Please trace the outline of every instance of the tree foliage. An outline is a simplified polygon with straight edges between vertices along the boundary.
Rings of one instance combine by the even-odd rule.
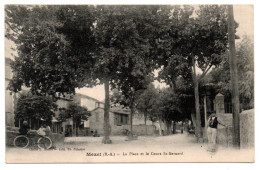
[[[69,108],[64,109],[64,111],[59,115],[61,119],[65,119],[72,118],[74,123],[75,123],[76,127],[78,127],[81,123],[82,120],[88,120],[89,116],[91,116],[91,114],[88,110],[87,108],[81,106],[76,103],[70,103],[68,107]]]
[[[52,95],[68,93],[75,93],[75,88],[85,86],[86,84],[92,84],[91,73],[91,69],[94,61],[89,54],[94,44],[91,28],[93,27],[93,14],[89,12],[90,7],[86,6],[25,6],[20,5],[16,6],[7,6],[5,10],[6,12],[6,20],[7,30],[6,37],[14,41],[17,47],[18,56],[15,57],[15,61],[10,64],[13,71],[14,75],[9,85],[9,89],[14,92],[20,91],[23,84],[36,94],[48,94]]]
[[[254,46],[253,41],[250,37],[246,36],[244,36],[241,41],[237,44],[236,50],[236,54],[238,59],[238,72],[239,78],[238,76],[239,84],[240,102],[242,105],[242,109],[250,109],[254,107]],[[230,68],[228,51],[227,53],[223,54],[223,58],[222,62],[219,67],[214,68],[210,74],[211,80],[211,82],[218,85],[219,89],[219,91],[227,97],[227,99],[230,98],[231,92]]]
[[[50,97],[34,95],[30,93],[22,93],[17,101],[17,102],[14,113],[15,115],[15,119],[16,121],[21,120],[28,120],[26,121],[33,120],[43,120],[49,123],[51,122],[52,118],[54,115],[54,111],[58,110],[57,109],[57,106],[53,99]]]
[[[155,88],[153,84],[151,83],[138,97],[137,102],[136,100],[137,105],[136,107],[139,112],[144,114],[145,119],[149,119],[153,121],[157,120],[156,119],[156,114],[158,114],[158,102],[159,90]]]

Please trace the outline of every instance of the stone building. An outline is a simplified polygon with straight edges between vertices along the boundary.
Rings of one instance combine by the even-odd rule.
[[[99,100],[93,98],[86,95],[80,94],[77,94],[73,95],[68,95],[64,97],[61,97],[56,103],[58,106],[59,110],[55,112],[55,116],[53,119],[53,131],[55,132],[62,133],[66,136],[75,136],[76,134],[75,124],[71,118],[69,118],[62,122],[60,121],[58,121],[60,112],[61,113],[61,108],[66,108],[70,105],[69,104],[73,102],[78,104],[79,105],[88,109],[88,111],[91,111],[99,107],[104,107],[104,103],[99,101]],[[78,135],[81,136],[87,136],[89,135],[88,130],[89,132],[89,121],[83,120],[82,121],[78,130]]]
[[[126,130],[130,131],[130,111],[129,109],[117,108],[111,108],[109,113],[109,117],[111,129],[111,135],[123,135]],[[92,116],[89,118],[89,124],[88,122],[90,133],[95,133],[93,132],[97,131],[97,133],[102,135],[104,132],[103,128],[104,120],[104,108],[100,107],[97,107],[97,108],[90,112]],[[151,121],[147,120],[147,126],[145,126],[144,121],[144,117],[137,113],[133,115],[133,132],[138,135],[150,135],[154,134],[155,128]]]
[[[6,126],[14,126],[14,100],[15,98],[14,94],[10,94],[10,91],[8,90],[7,89],[10,79],[11,81],[12,75],[12,71],[10,65],[10,64],[12,60],[9,58],[5,58],[5,120]]]

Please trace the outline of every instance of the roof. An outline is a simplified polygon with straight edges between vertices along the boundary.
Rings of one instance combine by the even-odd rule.
[[[60,100],[62,100],[73,101],[72,96],[71,94],[66,94],[56,97]]]
[[[89,112],[93,112],[99,109],[105,110],[103,109],[105,108],[103,108],[99,107],[95,108]]]
[[[127,109],[114,108],[110,108],[110,112],[114,113],[121,114],[129,115],[130,113],[131,112]],[[98,107],[94,109],[90,112],[93,112],[99,109],[105,110],[103,109],[105,108]]]
[[[90,99],[100,103],[104,103],[102,102],[101,102],[98,100],[94,98],[80,93],[76,93],[75,96],[78,96],[84,98]]]
[[[130,114],[130,110],[129,109],[117,108],[111,108],[110,111],[114,113],[122,114],[126,114],[129,115]]]
[[[219,93],[215,96],[225,96],[223,95],[220,93]]]

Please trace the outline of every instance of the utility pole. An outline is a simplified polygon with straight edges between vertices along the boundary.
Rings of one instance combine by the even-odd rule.
[[[233,5],[228,5],[228,33],[229,51],[230,55],[229,57],[230,65],[230,69],[232,92],[232,98],[233,118],[233,144],[235,148],[240,148],[240,130],[239,111],[240,113],[239,104],[239,98],[238,83],[237,64],[237,60],[235,48],[235,36],[234,29],[235,31],[234,22],[233,9]]]

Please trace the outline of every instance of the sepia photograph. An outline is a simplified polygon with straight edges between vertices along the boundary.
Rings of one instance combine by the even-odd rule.
[[[254,60],[254,5],[222,4],[182,4],[126,5],[116,4],[112,5],[76,4],[65,5],[37,4],[4,4],[4,44],[5,92],[5,163],[130,163],[221,162],[242,162],[251,163],[255,162]]]

